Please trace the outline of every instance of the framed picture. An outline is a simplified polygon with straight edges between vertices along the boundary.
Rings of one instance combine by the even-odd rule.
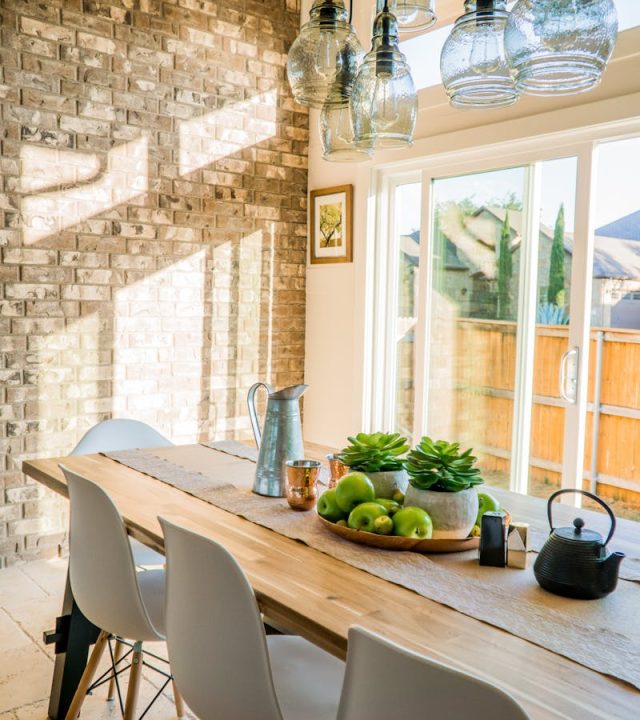
[[[352,219],[353,185],[344,185],[310,192],[310,221],[311,235],[310,264],[352,262]]]

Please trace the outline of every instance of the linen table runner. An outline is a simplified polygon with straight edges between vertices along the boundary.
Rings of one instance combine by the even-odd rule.
[[[531,571],[478,567],[476,552],[431,556],[410,552],[401,553],[357,545],[332,534],[321,525],[314,512],[304,513],[292,512],[284,498],[269,498],[254,494],[250,489],[256,466],[239,455],[248,451],[238,444],[216,443],[216,453],[204,446],[104,453],[108,457],[169,484],[225,510],[314,548],[348,564],[411,590],[427,598],[492,625],[595,670],[618,678],[640,688],[640,630],[637,623],[640,589],[636,584],[622,581],[617,592],[600,601],[575,601],[551,595],[539,589]]]

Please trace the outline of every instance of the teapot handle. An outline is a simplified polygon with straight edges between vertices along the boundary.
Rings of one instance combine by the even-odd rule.
[[[611,522],[611,526],[604,545],[605,547],[611,539],[615,531],[616,525],[616,520],[613,512],[611,509],[601,498],[594,494],[581,489],[564,488],[555,492],[548,498],[547,511],[549,524],[552,532],[554,529],[552,518],[552,503],[554,499],[560,495],[568,493],[580,493],[599,503],[605,510],[608,514]]]
[[[274,389],[269,383],[257,382],[248,390],[247,401],[250,419],[254,435],[257,448],[259,449],[261,444],[261,429],[257,414],[255,403],[255,393],[260,387],[264,387],[269,395],[273,393]]]

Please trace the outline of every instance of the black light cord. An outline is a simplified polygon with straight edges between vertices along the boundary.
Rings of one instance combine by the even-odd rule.
[[[350,0],[349,13],[349,17],[348,21],[350,25],[352,22],[353,4],[353,0]]]

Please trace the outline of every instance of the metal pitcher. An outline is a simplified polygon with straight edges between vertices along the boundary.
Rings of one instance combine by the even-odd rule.
[[[273,387],[266,383],[258,382],[251,387],[248,393],[247,400],[250,418],[257,446],[259,450],[253,491],[262,495],[277,497],[285,497],[286,461],[300,459],[304,456],[299,399],[308,386],[303,384],[291,386],[275,392]],[[255,394],[259,387],[264,387],[268,394],[267,410],[263,429],[261,430],[255,409]]]

